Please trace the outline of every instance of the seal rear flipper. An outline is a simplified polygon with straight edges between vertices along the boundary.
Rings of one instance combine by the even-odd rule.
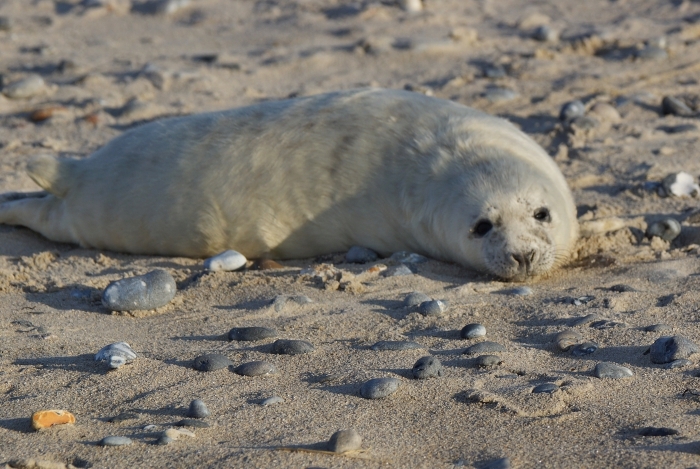
[[[31,193],[16,193],[0,194],[0,224],[19,225],[29,228],[41,234],[52,241],[77,243],[69,226],[69,219],[66,215],[64,201],[46,192],[33,192]]]
[[[75,160],[61,160],[49,155],[37,155],[29,160],[26,170],[29,176],[42,188],[59,198],[63,198],[67,193],[71,185],[71,174]]]

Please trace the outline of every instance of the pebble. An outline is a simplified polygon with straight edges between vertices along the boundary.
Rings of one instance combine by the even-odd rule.
[[[159,445],[167,445],[175,441],[174,439],[169,437],[165,435],[161,435],[157,441],[156,444]]]
[[[487,63],[482,68],[482,72],[484,77],[493,79],[505,77],[507,74],[505,68],[501,64],[493,63]]]
[[[174,297],[177,289],[175,281],[170,273],[163,270],[158,269],[144,275],[126,278],[112,282],[105,288],[102,297],[102,303],[108,310],[117,311],[151,310],[168,304]]]
[[[432,300],[423,302],[419,306],[419,312],[425,316],[438,316],[443,314],[447,310],[447,306],[446,302],[439,300]]]
[[[691,197],[697,196],[700,191],[700,186],[696,184],[693,176],[685,172],[682,171],[677,173],[666,176],[661,182],[660,195],[664,196]]]
[[[123,365],[132,361],[137,357],[136,353],[131,349],[128,343],[124,342],[120,342],[116,343],[110,344],[101,349],[95,356],[95,361],[102,362],[106,361],[110,369],[116,369]]]
[[[390,256],[390,260],[401,263],[416,264],[428,262],[428,258],[419,254],[406,251],[399,251],[394,253]]]
[[[552,394],[560,389],[561,388],[557,385],[553,383],[545,383],[534,387],[532,390],[532,393],[543,393]]]
[[[484,97],[492,103],[508,101],[514,99],[518,96],[518,93],[513,90],[506,88],[495,87],[487,89],[483,94],[483,98]]]
[[[414,13],[422,11],[423,7],[422,0],[400,0],[400,4],[403,9],[408,12]]]
[[[533,291],[530,287],[525,286],[521,286],[508,290],[507,292],[512,295],[521,296],[527,296],[532,295]]]
[[[190,402],[188,410],[185,416],[197,419],[202,419],[207,417],[211,414],[205,403],[200,399],[195,399]]]
[[[567,351],[577,344],[581,342],[583,338],[582,334],[577,331],[573,330],[566,330],[561,332],[560,332],[555,336],[554,340],[558,347],[563,351]]]
[[[484,336],[486,335],[486,328],[481,324],[477,323],[473,323],[465,326],[461,329],[460,336],[465,339],[472,339]]]
[[[692,365],[692,361],[691,361],[687,359],[677,359],[665,365],[664,366],[665,369],[672,369],[684,367]]]
[[[99,444],[102,446],[123,446],[132,444],[134,442],[130,438],[122,436],[107,436],[101,440]]]
[[[264,361],[254,361],[247,363],[243,364],[236,368],[235,371],[239,375],[251,377],[262,376],[276,373],[277,371],[276,367],[272,364],[268,362]]]
[[[35,430],[39,430],[57,425],[72,424],[76,422],[75,416],[71,413],[65,410],[41,410],[36,412],[32,416],[32,426]]]
[[[154,12],[157,14],[172,15],[180,10],[190,6],[192,0],[158,0],[155,5]]]
[[[468,354],[493,353],[504,352],[506,351],[505,347],[500,344],[496,342],[490,341],[484,341],[471,346],[466,349],[462,354]]]
[[[590,110],[590,114],[593,115],[602,121],[616,123],[620,121],[621,117],[619,113],[615,107],[610,104],[606,102],[598,102],[592,106]]]
[[[184,427],[205,428],[210,427],[210,424],[204,421],[198,420],[194,418],[188,418],[178,421],[175,425],[179,427]]]
[[[272,353],[277,354],[293,355],[309,353],[314,351],[314,346],[307,341],[301,340],[283,339],[279,339],[273,343],[272,349]]]
[[[345,262],[350,263],[356,263],[363,264],[376,261],[379,257],[377,253],[370,249],[364,247],[358,246],[352,246],[347,252],[345,256]]]
[[[286,305],[289,300],[300,305],[308,304],[314,302],[308,296],[302,295],[277,295],[270,303],[273,307],[276,312],[282,311]]]
[[[382,274],[384,277],[388,277],[403,276],[413,275],[414,273],[409,267],[403,264],[396,266],[392,266],[386,269]]]
[[[361,449],[362,439],[358,432],[353,429],[346,429],[335,432],[330,438],[327,446],[329,451],[336,453],[343,453]]]
[[[404,300],[404,307],[411,307],[420,305],[422,303],[433,300],[429,296],[421,292],[412,292],[408,294]]]
[[[281,397],[277,396],[273,396],[263,400],[260,404],[260,405],[265,406],[267,406],[275,404],[284,402],[284,401]]]
[[[5,96],[11,99],[28,99],[44,92],[46,85],[42,77],[36,74],[32,74],[22,79],[13,82],[3,87],[2,92]]]
[[[596,352],[599,347],[595,342],[584,342],[586,343],[579,344],[575,346],[571,349],[571,354],[575,356],[584,356],[592,354]]]
[[[668,53],[665,49],[658,46],[652,45],[648,45],[643,48],[635,52],[635,57],[639,59],[646,60],[655,60],[664,59],[668,57]]]
[[[619,379],[628,378],[634,376],[634,374],[630,369],[620,365],[614,363],[608,362],[600,362],[595,366],[594,371],[595,376],[602,379],[606,378],[615,379]]]
[[[666,219],[653,223],[646,229],[646,236],[649,238],[656,236],[670,242],[674,240],[681,232],[681,226],[679,222],[672,218],[666,218]]]
[[[645,427],[638,430],[638,434],[645,437],[650,436],[654,437],[659,436],[668,436],[680,434],[678,430],[672,428],[662,427]]]
[[[500,356],[487,354],[488,355],[481,355],[476,358],[475,364],[477,367],[486,368],[501,365],[503,361]]]
[[[667,96],[662,99],[662,111],[663,115],[675,115],[685,117],[690,117],[694,115],[694,111],[687,106],[684,102],[679,99],[672,96]]]
[[[637,292],[638,290],[628,285],[624,284],[617,284],[610,287],[609,290],[615,292],[621,293],[626,292]]]
[[[228,334],[228,339],[231,341],[257,341],[272,338],[276,338],[278,335],[278,331],[272,328],[256,326],[250,327],[237,327],[230,330]]]
[[[441,377],[443,374],[443,368],[441,362],[437,358],[430,356],[426,356],[419,359],[413,366],[412,371],[414,378],[419,379],[426,379],[436,377]]]
[[[245,267],[247,260],[245,256],[234,250],[227,250],[217,255],[207,259],[204,262],[204,269],[212,272],[225,271],[235,271]]]
[[[559,33],[548,25],[543,25],[536,28],[532,35],[533,39],[544,42],[556,42],[559,38]]]
[[[700,351],[697,345],[685,337],[679,336],[664,336],[656,340],[652,345],[650,349],[650,358],[652,363],[662,364],[671,362],[680,359],[687,359],[692,355]]]
[[[371,349],[375,351],[399,351],[419,349],[424,348],[416,342],[412,341],[380,341],[371,346]]]
[[[671,330],[670,326],[666,324],[654,324],[656,325],[652,325],[645,327],[644,331],[647,332],[661,332],[669,330]]]
[[[227,357],[223,355],[215,353],[200,355],[194,359],[193,366],[195,370],[208,372],[223,369],[233,365],[233,362]]]
[[[377,399],[386,397],[397,391],[400,384],[399,380],[395,378],[375,378],[364,383],[360,389],[361,396],[368,399]]]
[[[565,103],[560,110],[559,119],[564,122],[572,120],[577,117],[583,116],[585,112],[585,106],[581,100],[576,100]]]
[[[575,327],[585,325],[600,319],[600,315],[593,313],[591,314],[577,318],[572,322],[572,326]]]

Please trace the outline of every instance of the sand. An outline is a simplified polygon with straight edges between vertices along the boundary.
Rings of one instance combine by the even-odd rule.
[[[37,190],[23,170],[27,158],[40,152],[81,158],[132,126],[161,117],[228,108],[261,101],[364,86],[410,89],[463,103],[510,119],[539,142],[557,161],[573,190],[585,232],[568,265],[547,278],[529,282],[530,296],[512,295],[513,285],[436,260],[416,265],[416,275],[395,277],[367,274],[358,287],[335,290],[301,271],[326,263],[344,272],[359,274],[372,266],[344,264],[343,255],[284,262],[282,269],[202,275],[202,260],[127,255],[53,243],[22,227],[0,227],[0,464],[32,459],[79,467],[481,467],[505,457],[512,467],[698,467],[700,463],[700,372],[695,355],[688,366],[672,369],[651,362],[646,350],[661,335],[680,335],[700,343],[700,220],[697,197],[660,197],[657,186],[665,176],[680,171],[700,176],[698,117],[663,116],[661,98],[674,95],[696,108],[700,100],[700,2],[614,1],[425,0],[423,12],[409,13],[392,2],[197,0],[173,12],[159,12],[145,1],[1,0],[0,25],[0,69],[4,85],[37,73],[47,83],[35,96],[16,100],[0,95],[0,192]],[[110,281],[159,269],[168,270],[179,284],[175,301],[155,311],[111,314],[100,303],[101,292]],[[255,325],[278,328],[281,337],[308,340],[317,348],[312,354],[289,356],[269,354],[272,339],[249,343],[227,341],[230,328]],[[207,352],[223,353],[237,365],[260,359],[275,364],[278,374],[246,378],[227,370],[205,373],[192,369],[193,358]],[[483,339],[460,339],[460,328],[475,321],[485,325],[488,339],[504,345],[500,366],[481,370],[462,350]],[[183,417],[191,400],[200,398],[209,406],[208,426],[165,446],[154,445],[161,433]],[[94,354],[108,343],[127,341],[139,358],[113,372],[94,360]],[[317,452],[335,431],[353,427],[363,438],[363,451],[340,455]],[[578,357],[557,349],[553,336],[570,327],[600,346],[594,354]],[[446,315],[427,318],[401,304],[412,290],[450,302]],[[29,418],[40,409],[65,409],[75,414],[77,423],[34,432]],[[562,104],[580,98],[597,124],[569,129],[558,118]],[[360,397],[359,386],[376,377],[395,377],[402,383],[396,393],[379,401]],[[682,222],[682,235],[671,243],[643,236],[648,225],[667,216]],[[412,364],[429,354],[445,365],[442,378],[412,380]],[[592,369],[603,360],[630,368],[633,378],[596,379]],[[422,350],[375,352],[369,347],[378,340],[414,340]],[[307,295],[314,303],[275,308],[269,304],[278,295]],[[130,437],[133,445],[106,449],[97,443],[109,435]],[[560,38],[544,43],[530,37],[537,27],[547,24]],[[673,436],[640,436],[644,426],[677,429]],[[532,394],[533,387],[546,382],[561,386],[554,394]],[[488,65],[501,64],[504,77],[483,76]],[[589,313],[600,316],[593,323],[574,324]],[[646,326],[665,323],[666,331],[645,332]],[[282,397],[281,404],[260,406],[270,396]],[[620,283],[635,291],[615,291]],[[129,411],[131,418],[109,420]]]

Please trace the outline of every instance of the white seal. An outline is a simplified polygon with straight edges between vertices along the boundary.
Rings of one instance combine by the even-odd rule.
[[[573,199],[561,171],[541,147],[508,122],[450,101],[403,91],[364,89],[258,104],[237,109],[161,120],[127,131],[82,161],[39,156],[29,162],[28,173],[46,192],[0,196],[0,223],[26,226],[55,241],[77,243],[85,247],[141,254],[207,257],[232,248],[248,258],[302,258],[364,246],[385,255],[404,249],[518,281],[547,272],[567,259],[578,232]]]

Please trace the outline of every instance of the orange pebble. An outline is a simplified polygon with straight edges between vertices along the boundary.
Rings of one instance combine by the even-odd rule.
[[[32,416],[32,425],[35,430],[38,430],[50,427],[54,425],[71,424],[75,423],[76,420],[74,415],[67,411],[63,410],[41,410],[36,412]]]
[[[35,122],[40,122],[48,119],[59,113],[65,112],[68,110],[62,106],[48,106],[36,110],[31,114],[30,119]]]

